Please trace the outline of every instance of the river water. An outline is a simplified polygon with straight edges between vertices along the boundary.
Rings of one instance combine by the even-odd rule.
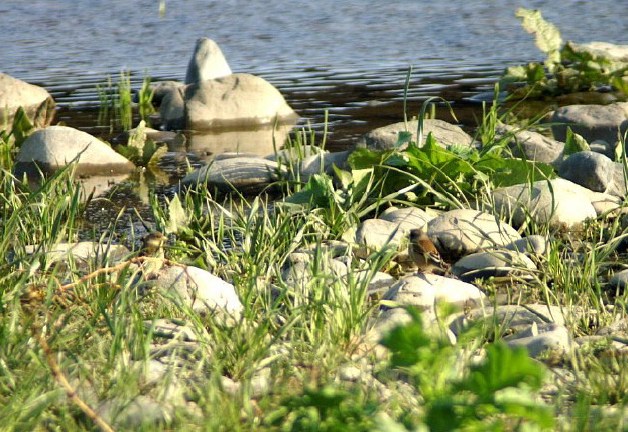
[[[506,66],[544,59],[531,36],[523,30],[515,16],[517,7],[540,9],[547,20],[557,25],[564,39],[583,43],[596,40],[624,44],[628,43],[628,0],[562,1],[461,0],[443,1],[400,0],[385,2],[375,0],[317,1],[167,0],[1,0],[0,9],[0,71],[47,88],[55,98],[59,108],[56,120],[97,135],[102,134],[102,128],[96,127],[99,102],[96,87],[111,77],[115,80],[122,69],[130,71],[135,89],[143,78],[183,80],[187,63],[197,38],[204,36],[217,41],[234,72],[246,72],[261,75],[280,89],[290,105],[320,133],[326,111],[329,116],[328,148],[332,150],[349,147],[355,138],[369,129],[401,120],[405,79],[409,66],[413,68],[408,99],[409,113],[417,113],[421,102],[431,96],[440,96],[452,102],[462,124],[471,126],[478,114],[478,105],[466,101],[472,95],[492,89],[493,83]],[[159,14],[159,4],[165,5],[163,14]]]

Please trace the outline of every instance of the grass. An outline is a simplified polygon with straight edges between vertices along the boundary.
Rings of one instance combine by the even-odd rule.
[[[545,365],[499,343],[499,325],[469,328],[452,346],[443,327],[426,329],[415,311],[409,310],[410,321],[383,339],[391,355],[382,357],[367,334],[380,310],[380,300],[367,294],[368,284],[377,272],[393,269],[395,250],[372,251],[366,258],[357,258],[352,244],[338,250],[332,246],[361,221],[392,205],[428,205],[443,209],[469,206],[472,189],[486,206],[495,181],[476,166],[472,154],[451,153],[448,165],[431,164],[431,171],[389,162],[421,154],[411,148],[409,154],[397,149],[370,167],[354,166],[331,177],[321,172],[306,184],[295,177],[282,182],[286,202],[273,202],[263,196],[250,200],[212,195],[204,185],[189,189],[164,204],[155,199],[150,202],[156,227],[171,236],[165,255],[175,262],[201,267],[233,283],[244,306],[241,318],[230,326],[215,317],[198,315],[167,294],[138,283],[136,239],[127,239],[131,252],[118,271],[99,272],[108,256],[96,256],[86,267],[77,262],[58,263],[46,255],[60,242],[77,241],[88,201],[73,179],[72,165],[33,189],[25,187],[6,170],[0,171],[0,413],[3,428],[14,430],[60,429],[65,430],[121,429],[168,430],[512,430],[593,430],[599,421],[607,430],[623,429],[628,378],[624,359],[605,338],[557,361],[546,359]],[[563,307],[572,335],[594,335],[598,329],[625,317],[626,293],[607,289],[608,270],[621,268],[626,234],[619,217],[608,216],[589,223],[579,232],[560,232],[528,222],[528,233],[542,232],[550,237],[550,252],[539,260],[536,280],[507,288],[521,290],[524,297]],[[181,384],[172,388],[167,379],[151,384],[143,371],[157,355],[153,348],[169,343],[145,325],[163,317],[189,325],[198,341],[192,348],[171,344],[168,353],[172,366],[166,376]],[[178,393],[180,402],[157,423],[129,426],[118,413],[142,394],[159,401]],[[503,143],[494,141],[494,128],[501,113],[494,106],[485,113],[481,135],[486,152],[507,156]],[[314,135],[303,131],[292,142],[297,159],[305,156],[305,145],[316,145]],[[447,169],[452,165],[469,167],[470,189]],[[120,220],[114,220],[97,242],[111,244]],[[309,256],[299,273],[287,274],[288,264]],[[548,394],[545,384],[554,382],[559,390]],[[358,370],[357,377],[347,378],[347,370]],[[284,161],[295,172],[298,161]],[[266,391],[259,391],[259,382],[269,382]],[[36,245],[35,253],[27,253],[27,245]],[[455,311],[442,309],[443,319]],[[482,285],[491,293],[491,280]]]

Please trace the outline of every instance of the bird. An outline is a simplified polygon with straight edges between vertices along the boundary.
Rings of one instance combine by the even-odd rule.
[[[445,272],[449,267],[449,265],[443,261],[438,250],[425,232],[421,229],[412,229],[409,234],[409,240],[408,255],[410,259],[418,268],[419,272],[432,273],[436,271],[439,272]]]
[[[140,256],[155,258],[164,259],[164,253],[163,246],[167,238],[160,232],[156,231],[146,235],[142,239],[142,248],[140,252]]]

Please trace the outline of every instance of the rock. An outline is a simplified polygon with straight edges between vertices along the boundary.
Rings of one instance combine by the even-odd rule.
[[[194,52],[188,64],[185,80],[185,84],[190,84],[212,79],[223,77],[232,74],[232,72],[221,50],[214,40],[202,37],[197,40]]]
[[[263,158],[245,157],[232,158],[216,160],[209,164],[185,176],[181,182],[183,186],[189,186],[201,183],[206,183],[210,186],[215,187],[220,191],[227,192],[236,190],[245,193],[257,193],[268,187],[272,183],[277,181],[281,178],[279,174],[280,170],[279,165],[275,162]]]
[[[168,80],[162,81],[151,82],[150,87],[150,91],[154,94],[151,101],[154,106],[160,106],[163,100],[169,93],[185,86],[183,83],[177,81]],[[139,102],[139,97],[138,99],[136,102]]]
[[[565,141],[567,126],[590,142],[597,140],[603,140],[609,143],[617,143],[619,135],[624,136],[628,128],[628,102],[620,102],[607,105],[571,105],[558,108],[551,117],[552,129],[555,138],[560,141]]]
[[[292,122],[298,117],[275,87],[262,78],[248,74],[233,74],[220,78],[207,80],[185,86],[184,98],[186,127],[193,130],[206,130],[218,128],[232,128],[272,124],[277,120],[281,122]]]
[[[322,277],[326,277],[330,283],[346,278],[349,271],[347,265],[336,259],[333,259],[329,256],[324,256],[320,259],[315,260],[313,255],[305,253],[291,253],[281,271],[281,277],[285,284],[293,288],[299,288],[303,289],[313,282],[314,279],[320,280]]]
[[[414,276],[408,276],[401,279],[391,287],[389,291],[383,295],[383,299],[395,302],[402,306],[408,305],[417,307],[423,310],[428,310],[433,309],[436,302],[444,302],[463,307],[475,306],[482,302],[485,296],[477,287],[471,284],[458,280],[434,274],[425,273]]]
[[[378,219],[368,219],[361,223],[356,232],[355,241],[361,247],[356,251],[356,255],[362,258],[366,258],[372,251],[379,251],[385,248],[389,248],[397,251],[404,243],[407,236],[407,232],[399,228],[398,224],[384,220]]]
[[[566,327],[552,323],[546,324],[533,324],[530,328],[525,331],[504,339],[510,347],[525,347],[531,357],[536,358],[548,354],[561,357],[570,351],[572,345],[568,329]]]
[[[625,289],[628,285],[628,268],[627,270],[623,270],[614,274],[613,275],[610,279],[609,281],[609,285],[616,288]]]
[[[412,131],[412,140],[416,142],[417,138],[418,120],[414,120],[406,122],[400,122],[375,129],[367,133],[359,139],[355,146],[360,147],[364,147],[375,150],[392,149],[397,142],[399,132]],[[468,147],[473,146],[473,138],[465,132],[458,126],[436,119],[425,119],[423,122],[423,138],[419,146],[424,146],[426,137],[431,132],[438,144],[443,147],[447,147],[455,145],[459,146]],[[402,146],[404,149],[407,145]]]
[[[537,270],[536,265],[524,254],[519,252],[499,250],[492,250],[490,251],[474,253],[463,257],[454,264],[451,269],[452,273],[464,281],[471,281],[479,278],[483,278],[507,276],[515,276],[523,278],[529,278],[532,276],[531,272]]]
[[[4,73],[0,73],[0,125],[8,124],[10,128],[13,121],[14,115],[21,106],[33,124],[37,127],[45,127],[50,124],[54,116],[54,110],[55,104],[53,99],[49,93],[43,88],[33,85],[12,77]]]
[[[348,158],[351,152],[352,151],[342,151],[344,152],[321,153],[304,158],[300,165],[300,177],[302,182],[307,182],[312,175],[321,173],[325,173],[332,176],[334,172],[334,166],[341,169],[347,169],[348,165]]]
[[[532,255],[540,256],[544,255],[548,252],[549,248],[548,242],[544,236],[540,235],[530,235],[523,238],[514,241],[508,244],[504,245],[504,249],[524,253],[528,253]]]
[[[526,223],[528,216],[537,224],[548,224],[554,228],[570,229],[580,225],[588,218],[595,218],[597,215],[588,194],[589,190],[566,180],[558,178],[549,181],[543,180],[530,184],[515,185],[496,189],[493,193],[494,211],[508,220],[512,220],[513,226],[520,226]]]
[[[100,404],[96,410],[99,415],[108,423],[115,426],[129,430],[136,430],[143,426],[159,424],[168,424],[174,419],[174,408],[169,404],[161,404],[149,396],[139,395],[131,401],[114,399],[107,400]]]
[[[36,131],[24,141],[16,158],[15,174],[20,176],[24,173],[35,176],[39,175],[37,167],[45,173],[50,173],[65,167],[74,160],[78,159],[76,167],[76,174],[81,175],[118,174],[131,173],[135,168],[134,164],[114,151],[109,145],[86,133],[66,126],[50,126],[50,127]]]
[[[530,328],[532,324],[543,325],[549,323],[555,323],[562,326],[566,325],[562,308],[558,306],[550,306],[539,304],[532,304],[528,305],[503,305],[496,308],[490,306],[486,306],[468,311],[452,321],[449,328],[458,336],[462,330],[470,325],[474,325],[478,323],[484,323],[491,328],[499,328],[503,334],[513,334],[523,332]]]
[[[369,296],[380,296],[389,290],[396,281],[394,277],[387,273],[383,272],[376,272],[373,276],[368,283],[367,292]],[[365,273],[361,273],[359,277],[365,277],[369,274]]]
[[[560,165],[562,158],[564,147],[564,143],[554,140],[536,132],[525,130],[521,130],[515,127],[504,124],[499,124],[496,128],[496,139],[502,139],[507,136],[509,137],[509,146],[515,157],[520,157],[538,162],[550,164],[556,166]]]
[[[595,140],[589,144],[590,150],[594,152],[602,154],[607,157],[611,159],[615,158],[615,150],[613,146],[607,142],[603,140]]]
[[[225,315],[236,320],[240,317],[243,307],[233,285],[212,274],[205,270],[191,266],[166,266],[157,272],[156,286],[166,293],[173,293],[178,301],[182,302],[182,306],[192,308],[195,312],[203,314],[212,313]]]
[[[185,129],[186,124],[185,119],[185,105],[184,94],[186,87],[183,85],[169,87],[168,88],[164,88],[161,99],[160,108],[160,116],[162,123],[162,127],[168,130],[180,130]]]
[[[628,62],[628,45],[621,45],[604,42],[592,42],[583,44],[579,44],[569,41],[566,45],[573,51],[579,53],[588,53],[596,57],[602,57],[613,61],[622,62]]]
[[[453,259],[488,248],[503,246],[513,241],[521,238],[517,231],[505,222],[501,222],[492,215],[469,209],[457,209],[445,213],[430,221],[427,225],[427,233],[445,259]]]
[[[98,266],[105,266],[116,263],[125,259],[130,255],[130,251],[124,245],[103,244],[85,241],[86,242],[66,243],[60,243],[53,246],[46,251],[45,256],[49,262],[66,261],[72,260],[80,269],[86,270],[94,267],[94,260],[98,259]],[[28,254],[33,254],[38,252],[39,245],[26,245],[24,251]]]
[[[582,151],[571,155],[563,161],[558,172],[561,177],[594,191],[608,193],[620,197],[624,197],[627,192],[624,176],[623,164],[616,162],[601,154],[589,151]]]
[[[396,208],[392,207],[383,212],[380,216],[379,219],[388,221],[397,224],[400,229],[408,232],[413,229],[422,228],[435,217],[417,207]]]
[[[144,326],[147,331],[151,330],[154,337],[164,338],[192,342],[196,342],[198,339],[193,328],[181,323],[179,320],[167,319],[155,319],[157,320],[144,321]]]

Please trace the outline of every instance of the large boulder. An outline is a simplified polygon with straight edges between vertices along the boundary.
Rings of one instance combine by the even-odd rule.
[[[186,73],[185,84],[197,83],[206,80],[223,77],[231,74],[232,72],[222,52],[216,42],[207,38],[199,38],[196,43],[194,52],[188,64]]]
[[[555,138],[560,141],[565,141],[566,135],[566,130],[568,126],[576,133],[582,136],[589,142],[597,140],[602,140],[612,144],[617,143],[619,135],[623,137],[628,129],[628,102],[620,102],[608,105],[572,105],[559,108],[554,112],[551,118],[552,126],[552,130]]]
[[[215,128],[254,126],[274,123],[276,119],[280,121],[293,121],[297,116],[278,90],[271,84],[262,78],[249,74],[233,74],[225,77],[204,81],[186,86],[184,95],[185,107],[186,127],[195,130],[207,130]]]
[[[54,101],[49,93],[43,88],[33,85],[12,77],[0,72],[0,124],[11,124],[14,116],[19,107],[22,107],[37,127],[44,127],[50,124],[54,115]]]
[[[50,126],[50,127],[36,131],[27,138],[22,145],[16,159],[15,172],[20,176],[24,173],[31,175],[38,175],[38,169],[45,173],[50,173],[67,166],[70,162],[77,160],[76,173],[80,175],[99,175],[124,174],[133,171],[135,167],[132,162],[116,152],[108,145],[89,134],[67,126]]]
[[[407,131],[412,133],[412,140],[417,142],[418,119],[413,121],[401,122],[378,128],[367,133],[360,138],[357,143],[357,147],[364,147],[376,150],[392,149],[398,140],[399,133]],[[473,138],[465,132],[458,126],[436,119],[425,119],[423,122],[423,135],[422,142],[417,144],[421,146],[425,144],[425,139],[430,132],[440,146],[445,147],[456,145],[467,147],[473,146]]]

